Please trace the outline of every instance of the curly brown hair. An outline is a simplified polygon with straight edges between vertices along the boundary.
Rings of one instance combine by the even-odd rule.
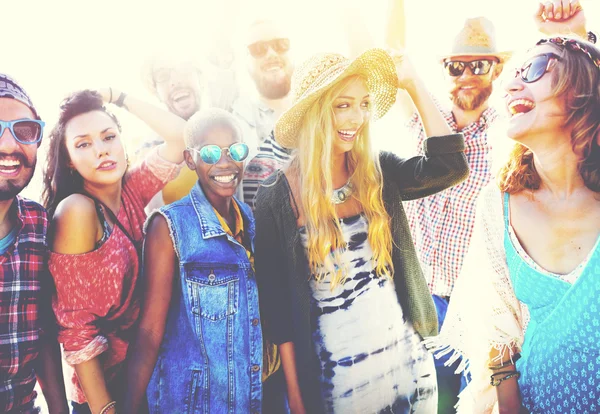
[[[598,138],[600,134],[600,70],[589,57],[583,52],[574,48],[560,46],[550,43],[545,43],[562,51],[562,57],[552,72],[552,86],[555,96],[565,97],[566,125],[572,125],[571,145],[574,152],[579,158],[578,168],[586,187],[595,192],[600,192],[600,148],[598,144]],[[502,192],[513,194],[525,190],[536,190],[540,187],[541,179],[535,167],[533,152],[527,147],[518,143],[512,150],[509,160],[501,169],[498,176],[498,184]],[[600,59],[600,50],[591,44],[577,39],[570,39],[589,52],[594,59]]]
[[[70,167],[70,157],[65,142],[65,132],[68,122],[76,116],[93,111],[102,111],[112,118],[121,133],[121,127],[116,117],[104,107],[102,97],[98,92],[90,90],[83,90],[72,93],[61,103],[60,108],[59,120],[51,132],[49,138],[49,147],[44,171],[42,200],[51,219],[59,203],[69,195],[83,192],[83,179],[79,173]]]

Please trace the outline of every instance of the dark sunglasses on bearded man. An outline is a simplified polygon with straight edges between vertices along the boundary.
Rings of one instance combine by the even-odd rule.
[[[252,57],[256,58],[260,58],[264,57],[267,53],[269,48],[271,48],[278,54],[282,54],[286,52],[290,49],[290,40],[286,38],[279,38],[266,41],[261,41],[253,43],[248,45],[248,49]]]
[[[484,75],[488,74],[490,70],[496,61],[491,59],[479,59],[468,62],[456,60],[449,60],[444,62],[444,67],[449,75],[455,77],[461,76],[464,72],[468,66],[473,75]]]

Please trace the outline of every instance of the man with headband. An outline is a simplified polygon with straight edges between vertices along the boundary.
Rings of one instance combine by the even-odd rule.
[[[0,74],[0,311],[0,411],[7,414],[20,413],[38,413],[40,409],[35,407],[36,393],[34,389],[37,377],[45,396],[50,414],[68,413],[61,363],[60,349],[56,340],[56,329],[50,304],[52,296],[52,283],[46,266],[47,250],[46,240],[48,221],[45,208],[18,195],[29,183],[34,173],[37,159],[37,151],[42,139],[44,123],[40,118],[29,97],[21,86],[8,76]]]

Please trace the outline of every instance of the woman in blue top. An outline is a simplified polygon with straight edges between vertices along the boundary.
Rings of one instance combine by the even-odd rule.
[[[143,278],[145,289],[137,339],[131,349],[128,371],[129,390],[123,412],[136,413],[144,404],[143,397],[147,387],[147,398],[150,413],[240,413],[261,412],[261,394],[262,333],[259,319],[258,296],[253,269],[254,220],[248,206],[235,199],[234,195],[243,173],[243,162],[248,154],[248,146],[241,142],[240,128],[231,114],[218,108],[197,113],[188,122],[185,132],[186,147],[185,158],[187,166],[198,174],[198,181],[188,196],[161,209],[149,218],[144,254]]]
[[[499,188],[490,188],[482,194],[472,246],[449,309],[450,324],[444,326],[440,342],[456,349],[468,357],[473,380],[461,398],[460,408],[467,412],[488,412],[497,401],[500,412],[517,412],[522,406],[532,413],[600,413],[600,265],[600,51],[592,44],[580,40],[558,37],[540,40],[529,52],[527,58],[506,86],[506,106],[509,113],[508,136],[517,142],[509,160],[499,174]]]

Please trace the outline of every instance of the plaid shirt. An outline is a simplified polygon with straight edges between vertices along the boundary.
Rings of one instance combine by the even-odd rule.
[[[416,249],[431,293],[438,296],[449,297],[461,269],[464,257],[467,252],[475,221],[476,203],[479,192],[491,181],[491,146],[488,141],[488,128],[499,115],[492,107],[485,110],[479,120],[459,131],[452,112],[439,108],[453,132],[463,132],[466,146],[465,152],[470,168],[470,175],[466,180],[456,186],[428,197],[404,203]],[[423,142],[426,136],[418,115],[414,114],[408,126],[418,140],[417,146],[419,155],[423,155]]]
[[[50,308],[50,296],[45,306],[41,303],[43,294],[52,295],[41,286],[50,280],[46,265],[47,256],[46,235],[48,221],[46,211],[37,203],[17,196],[12,208],[16,205],[19,229],[14,243],[0,258],[0,412],[4,413],[14,409],[17,413],[22,411],[19,408],[32,402],[36,396],[34,389],[36,379],[33,366],[38,353],[38,341],[43,323],[40,319],[42,314],[52,315]],[[47,308],[43,313],[39,311]]]

